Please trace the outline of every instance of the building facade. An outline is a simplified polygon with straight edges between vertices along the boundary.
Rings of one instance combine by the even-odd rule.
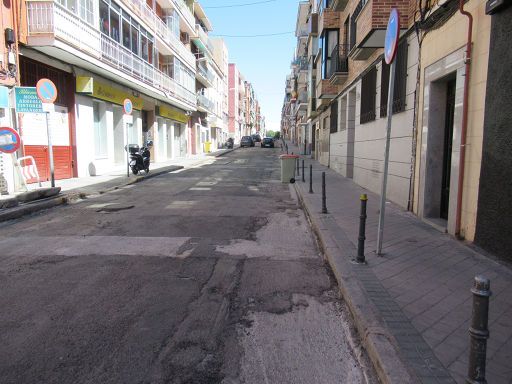
[[[498,111],[495,100],[507,101],[508,83],[503,75],[501,56],[506,55],[508,40],[497,36],[505,36],[510,27],[503,21],[509,9],[505,4],[491,16],[485,10],[495,3],[476,0],[447,0],[441,5],[437,2],[356,0],[314,0],[299,3],[296,32],[297,46],[291,72],[287,79],[282,118],[283,134],[301,146],[302,151],[370,191],[380,193],[382,177],[387,114],[393,113],[387,195],[388,199],[440,230],[478,244],[494,253],[502,255],[510,254],[511,244],[497,239],[491,223],[505,206],[500,198],[502,191],[510,189],[507,164],[508,155],[500,149],[502,127],[510,120],[505,107]],[[401,33],[396,61],[396,77],[391,111],[387,111],[390,70],[383,60],[384,35],[391,8],[399,8]],[[305,87],[296,65],[302,60],[307,61],[307,109],[305,118],[296,112],[300,93]],[[303,29],[307,31],[306,47],[302,48]]]

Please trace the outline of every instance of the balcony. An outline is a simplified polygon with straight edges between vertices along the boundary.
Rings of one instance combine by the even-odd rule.
[[[194,29],[195,23],[195,19],[192,11],[183,0],[172,0],[174,7],[178,12],[183,20],[185,20],[189,27],[192,32]]]
[[[312,13],[310,16],[308,23],[309,30],[309,34],[313,36],[317,36],[318,34],[318,13]]]
[[[329,80],[332,85],[340,85],[344,83],[348,76],[348,57],[349,45],[336,45],[331,54],[331,61],[328,73]]]
[[[324,9],[319,18],[318,35],[322,35],[323,31],[326,29],[339,29],[341,25],[340,22],[340,12],[334,10],[330,8],[326,8],[328,9]]]
[[[56,40],[62,41],[97,58],[101,57],[100,32],[96,29],[59,4],[52,1],[38,2],[27,2],[27,13],[28,43],[36,45],[54,45]]]
[[[195,98],[194,93],[184,87],[175,80],[143,60],[110,38],[102,34],[101,37],[101,47],[102,61],[107,62],[112,66],[130,75],[134,78],[163,91],[163,92],[172,96],[188,104],[195,104]]]
[[[159,51],[164,54],[172,54],[178,57],[191,68],[195,68],[195,57],[190,51],[170,29],[167,25],[152,9],[144,0],[123,0],[123,3],[146,23],[157,37],[161,39],[162,44],[157,44]],[[183,0],[174,0],[173,3],[179,3]]]
[[[214,103],[206,96],[202,94],[198,94],[197,97],[197,109],[201,112],[207,113],[211,113],[214,109]]]
[[[194,42],[199,48],[202,52],[207,53],[211,55],[213,51],[213,46],[210,40],[206,31],[198,24],[196,24],[196,37],[193,38]]]
[[[169,97],[173,97],[192,107],[196,104],[195,94],[167,75],[132,53],[117,42],[102,34],[96,29],[82,20],[76,15],[58,3],[51,1],[28,1],[27,6],[27,43],[32,46],[46,48],[60,49],[74,55],[73,48],[88,54],[92,59],[80,59],[85,67],[91,67],[105,70],[111,76],[116,76],[111,69],[115,69],[127,74],[131,77],[131,82],[139,81],[165,93]],[[55,55],[55,50],[40,49],[44,52]],[[107,64],[109,69],[101,68],[101,62]]]
[[[317,80],[316,89],[317,100],[316,107],[319,110],[324,110],[329,104],[332,99],[338,94],[338,89],[337,85],[331,84],[329,79],[322,79],[318,81]]]
[[[351,19],[350,28],[351,44],[350,57],[354,60],[366,60],[378,49],[384,46],[385,35],[390,12],[393,7],[397,7],[400,12],[400,22],[401,34],[406,32],[408,20],[408,2],[404,0],[398,0],[375,4],[373,0],[360,0],[355,9]]]
[[[214,75],[207,67],[206,63],[204,61],[207,59],[205,58],[201,61],[197,60],[197,64],[196,79],[207,88],[210,88],[214,86],[214,82],[215,80]]]
[[[332,3],[332,9],[340,12],[344,11],[347,4],[348,4],[348,0],[333,0]]]

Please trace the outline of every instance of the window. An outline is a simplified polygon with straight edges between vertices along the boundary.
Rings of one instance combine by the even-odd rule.
[[[356,44],[356,34],[357,28],[356,17],[354,14],[350,19],[350,45],[349,49],[352,50],[352,48],[354,48]]]
[[[108,144],[107,129],[105,119],[105,109],[103,103],[102,103],[93,100],[94,131],[95,158],[97,159],[108,158]]]
[[[108,4],[103,1],[100,1],[99,6],[100,27],[100,31],[105,35],[109,35],[110,26],[109,17],[109,8]]]
[[[79,6],[80,12],[80,18],[85,21],[91,25],[95,24],[94,23],[94,10],[93,1],[91,0],[80,0]]]
[[[393,94],[393,114],[404,111],[406,106],[406,92],[407,70],[407,55],[408,45],[406,40],[402,40],[398,46],[397,55],[395,59],[396,64],[395,80]],[[389,88],[390,66],[386,64],[383,58],[382,63],[381,90],[380,117],[387,117],[387,109]]]
[[[375,65],[373,68],[364,75],[362,79],[361,94],[361,98],[360,123],[363,124],[375,120],[376,116],[375,112],[376,94],[376,77],[377,73]]]
[[[131,48],[132,52],[136,55],[139,55],[139,26],[132,18],[131,31],[131,43],[132,47]]]
[[[129,50],[131,50],[131,39],[130,24],[130,20],[131,19],[127,18],[127,15],[123,15],[122,28],[122,43],[125,48]]]
[[[338,118],[338,100],[334,100],[331,105],[330,112],[330,133],[335,133],[337,132]]]
[[[333,63],[332,53],[334,49],[338,43],[339,37],[339,29],[329,29],[324,31],[321,39],[322,51],[322,78],[327,79],[331,72],[331,67]]]
[[[119,42],[120,34],[120,7],[113,3],[111,4],[110,13],[110,37],[114,40],[118,42]]]

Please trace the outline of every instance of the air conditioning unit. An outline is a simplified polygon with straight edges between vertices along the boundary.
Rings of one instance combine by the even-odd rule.
[[[189,44],[190,42],[190,35],[186,32],[181,32],[180,35],[180,39],[183,44]]]

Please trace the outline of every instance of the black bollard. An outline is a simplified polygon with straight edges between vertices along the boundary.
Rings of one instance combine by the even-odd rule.
[[[367,204],[368,199],[366,194],[362,194],[360,197],[361,206],[360,211],[360,215],[359,232],[358,241],[357,254],[356,263],[365,263],[365,257],[364,253],[365,239],[366,239],[365,234],[366,221],[367,215],[366,216]]]
[[[286,150],[287,155],[288,153],[288,146],[289,145],[285,144]]]
[[[296,163],[296,173],[298,177],[300,174],[299,165],[300,161],[299,163],[299,158],[297,158]]]
[[[325,172],[322,172],[322,213],[324,214],[328,213],[326,205],[326,189],[325,176]]]
[[[488,321],[489,299],[492,294],[490,290],[490,280],[482,276],[476,276],[474,280],[474,285],[471,291],[473,295],[472,321],[469,329],[470,337],[470,347],[468,375],[465,383],[474,384],[486,384],[485,374],[486,366],[486,355],[487,339],[489,338]]]
[[[302,182],[305,182],[305,163],[303,158],[302,161]]]
[[[309,170],[310,170],[309,175],[310,173],[309,182],[310,180],[309,187],[309,193],[313,194],[311,193],[313,193],[312,183],[313,185],[312,180],[312,166],[310,163]]]

